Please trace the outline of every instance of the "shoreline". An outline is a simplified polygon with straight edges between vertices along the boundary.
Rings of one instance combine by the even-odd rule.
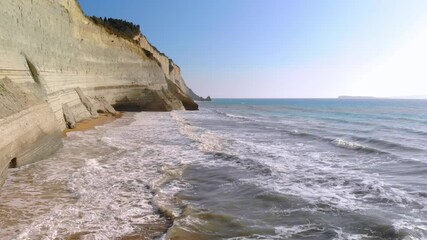
[[[125,114],[121,112],[117,112],[117,114],[115,115],[108,113],[100,113],[98,118],[92,119],[86,119],[81,121],[77,123],[76,124],[75,128],[71,129],[65,129],[63,132],[64,136],[67,136],[67,133],[72,132],[83,131],[81,132],[87,131],[93,129],[97,126],[101,126],[112,122],[120,118]]]
[[[157,209],[157,214],[159,217],[164,219],[164,222],[161,221],[152,223],[142,224],[143,228],[137,230],[133,233],[126,234],[119,238],[121,240],[139,240],[160,238],[161,236],[166,235],[169,230],[173,225],[174,220],[173,215],[169,213],[162,208]],[[112,122],[124,116],[124,112],[120,112],[116,111],[118,112],[114,115],[110,113],[99,113],[99,117],[92,119],[86,119],[76,123],[75,128],[71,129],[67,129],[63,130],[64,137],[68,137],[67,133],[74,132],[84,132],[93,129],[97,126],[101,126]],[[83,231],[68,236],[67,239],[76,240],[90,233]]]

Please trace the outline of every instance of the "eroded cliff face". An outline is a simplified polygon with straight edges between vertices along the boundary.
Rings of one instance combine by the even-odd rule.
[[[5,78],[0,83],[0,131],[1,135],[0,140],[0,186],[3,184],[6,178],[7,169],[16,167],[39,160],[54,152],[62,145],[61,140],[61,133],[57,125],[56,119],[48,103],[41,98],[42,90],[38,85],[29,83],[25,88],[32,91],[25,92],[16,84],[12,80]]]
[[[96,116],[98,111],[104,111],[111,104],[119,110],[142,110],[163,111],[188,109],[193,111],[199,107],[188,97],[188,89],[181,76],[179,67],[151,46],[145,38],[137,44],[114,35],[85,17],[76,0],[1,0],[0,5],[0,132],[0,186],[3,182],[8,167],[14,167],[37,160],[52,152],[60,146],[61,131],[71,124],[64,116],[76,122]]]
[[[165,76],[169,85],[171,92],[180,92],[176,95],[182,102],[185,108],[189,110],[197,110],[198,106],[193,100],[190,93],[191,91],[185,83],[183,79],[181,74],[181,70],[172,60],[162,53],[157,50],[147,39],[143,34],[138,35],[134,39],[138,44],[142,48],[149,52],[149,55],[151,55],[159,62]]]

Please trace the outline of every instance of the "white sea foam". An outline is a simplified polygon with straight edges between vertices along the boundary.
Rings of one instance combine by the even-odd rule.
[[[381,215],[383,211],[393,214],[385,210],[389,207],[398,208],[402,211],[427,205],[426,199],[419,198],[396,186],[383,180],[380,175],[362,170],[389,161],[389,156],[371,155],[367,159],[343,158],[336,153],[327,149],[323,150],[316,145],[290,141],[283,144],[278,133],[268,132],[256,135],[250,134],[250,129],[246,132],[242,130],[238,132],[224,126],[224,131],[216,131],[215,134],[221,136],[224,142],[230,142],[221,151],[238,157],[238,161],[234,162],[235,166],[245,168],[244,159],[255,159],[260,163],[272,169],[272,176],[267,179],[263,176],[254,176],[249,179],[243,179],[263,188],[267,188],[277,192],[303,199],[315,207],[314,211],[331,212],[358,212],[369,215],[375,212]],[[358,143],[337,138],[331,141],[331,143],[344,149],[374,151],[376,150]],[[414,235],[426,232],[422,227],[424,223],[419,223],[404,216],[394,216],[397,218],[408,219],[408,225],[413,228],[405,227]],[[338,231],[339,239],[364,239],[366,234],[352,234]],[[218,162],[214,164],[230,164],[230,162]],[[203,129],[197,129],[199,135]],[[186,120],[188,125],[192,125],[190,121]]]
[[[319,228],[316,224],[305,224],[303,225],[284,226],[276,227],[275,230],[276,234],[284,238],[290,238],[296,234],[298,234],[311,230],[315,230]]]
[[[87,166],[97,167],[99,166],[99,162],[95,159],[90,159],[86,160],[86,162]]]
[[[416,233],[416,236],[407,236],[404,240],[426,239],[427,239],[427,220],[425,219],[411,218],[411,222],[406,219],[402,219],[398,220],[393,223],[393,227],[398,231],[409,231],[413,233]],[[415,222],[419,224],[415,225],[412,223]]]
[[[286,216],[306,212],[331,216],[349,213],[378,217],[387,216],[386,222],[392,224],[396,231],[410,232],[413,239],[425,239],[427,222],[415,216],[425,214],[422,207],[427,206],[426,197],[413,194],[379,174],[371,173],[377,164],[392,161],[384,156],[372,155],[365,159],[346,149],[357,150],[367,147],[357,143],[337,138],[331,142],[341,148],[339,154],[327,146],[330,142],[318,145],[299,139],[297,143],[294,136],[288,136],[272,129],[261,132],[256,128],[241,128],[237,131],[226,126],[211,129],[192,120],[207,121],[216,117],[189,113],[174,112],[170,113],[144,113],[128,115],[114,123],[116,127],[112,128],[107,126],[83,133],[72,133],[64,148],[50,159],[13,171],[5,187],[0,194],[2,201],[0,216],[20,223],[0,229],[0,237],[13,236],[18,239],[46,239],[63,238],[79,232],[88,232],[82,239],[113,239],[134,232],[137,225],[165,221],[156,212],[156,206],[174,217],[181,216],[184,204],[174,197],[176,193],[193,187],[182,179],[187,164],[195,163],[211,167],[232,166],[244,171],[254,171],[250,178],[238,179],[242,182],[253,184],[261,188],[305,203],[302,208],[288,209],[270,209]],[[278,239],[288,238],[305,231],[321,231],[322,224],[309,224],[275,226],[276,235],[259,237]],[[369,239],[369,235],[348,233],[343,229],[332,226],[339,239]],[[198,218],[188,217],[177,220],[178,225],[182,221],[182,226],[207,224]],[[264,167],[272,172],[264,175],[255,173]],[[12,193],[22,193],[19,198]],[[219,188],[231,188],[225,184]],[[26,185],[31,180],[34,185]],[[240,237],[234,239],[249,239]]]
[[[179,180],[185,163],[192,162],[196,154],[185,145],[185,140],[179,132],[177,124],[168,113],[141,113],[133,115],[129,114],[113,123],[113,127],[106,126],[86,132],[77,132],[70,134],[70,140],[66,139],[64,147],[49,159],[16,171],[0,193],[2,203],[6,208],[0,207],[0,216],[12,223],[6,226],[0,221],[0,238],[29,239],[63,239],[74,234],[81,234],[83,239],[114,239],[134,232],[146,224],[166,223],[156,211],[156,207],[164,207],[168,204],[174,209],[173,195],[183,188],[190,187]],[[33,185],[27,185],[28,177],[33,176]],[[19,199],[22,199],[22,205],[18,208]],[[19,224],[12,224],[15,220]],[[25,192],[35,194],[29,195]]]
[[[192,125],[187,121],[177,112],[172,112],[171,115],[178,123],[180,127],[179,126],[179,131],[185,136],[195,141],[199,144],[199,149],[203,151],[210,152],[220,152],[224,149],[222,144],[224,141],[218,134],[208,131],[199,127],[196,127]]]
[[[246,120],[253,120],[249,118],[244,116],[234,114],[226,113],[225,114],[225,115],[231,118],[234,118]]]
[[[332,141],[333,144],[339,147],[342,147],[350,149],[355,149],[355,150],[364,148],[364,146],[355,142],[347,141],[339,138]]]
[[[333,240],[363,240],[376,239],[376,237],[374,236],[370,236],[367,234],[361,234],[347,233],[342,230],[342,229],[339,228],[334,231],[338,234],[337,235]]]

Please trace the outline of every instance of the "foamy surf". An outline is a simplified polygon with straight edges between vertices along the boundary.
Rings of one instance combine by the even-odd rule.
[[[196,236],[209,239],[211,235],[229,239],[256,239],[260,238],[277,239],[289,238],[302,239],[308,236],[326,239],[422,239],[426,236],[423,207],[427,204],[426,199],[408,191],[386,177],[373,173],[373,169],[386,169],[382,166],[395,164],[400,161],[401,148],[416,153],[419,149],[415,151],[403,143],[389,144],[384,140],[373,141],[353,140],[353,136],[344,137],[334,136],[341,134],[339,124],[330,128],[327,124],[304,120],[304,127],[295,127],[297,120],[293,118],[279,121],[274,124],[277,119],[277,113],[269,120],[265,115],[263,121],[251,121],[240,114],[250,107],[231,105],[238,108],[239,117],[234,117],[237,111],[228,105],[222,110],[219,103],[210,113],[207,109],[200,114],[186,113],[176,117],[184,125],[193,127],[192,136],[182,129],[180,133],[192,139],[197,146],[202,144],[200,137],[205,131],[221,138],[222,149],[215,149],[198,148],[207,154],[206,160],[192,164],[183,176],[184,180],[189,181],[193,187],[184,191],[184,202],[197,207],[196,212],[201,211],[207,213],[194,213],[187,217],[183,216],[173,227],[180,229],[177,233],[186,236]],[[252,211],[262,211],[254,205],[261,198],[267,208],[269,201],[294,202],[295,206],[287,205],[281,207],[275,206],[267,212],[274,213],[273,209],[281,209],[278,213],[284,222],[269,222],[269,226],[277,226],[275,230],[262,227],[262,221],[269,221],[260,214],[254,220],[249,216],[229,207],[233,199],[244,196],[245,206]],[[242,231],[228,232],[227,227],[217,228],[216,221],[226,210],[234,214],[240,227],[245,226]],[[204,191],[209,185],[199,183],[199,172],[203,172],[205,176],[220,187],[211,190],[211,195]],[[285,219],[294,222],[301,217],[303,221],[310,218],[312,229],[302,230],[297,226],[307,226],[302,221],[288,226]],[[240,189],[235,188],[237,181],[253,190],[252,196]],[[362,134],[370,134],[371,130],[361,129],[353,133]],[[211,232],[205,228],[216,228],[220,233]],[[340,219],[356,219],[348,224]],[[321,216],[334,216],[326,222]],[[419,165],[413,157],[408,163]],[[353,120],[338,121],[345,125]],[[249,221],[257,221],[258,225],[251,225]],[[232,169],[233,175],[229,175],[227,169]],[[206,214],[212,219],[206,222]],[[350,129],[342,129],[342,133],[346,132]],[[259,191],[268,193],[259,195]],[[328,111],[317,111],[322,114]],[[209,196],[217,201],[209,200]],[[365,126],[356,124],[351,126]],[[215,194],[222,197],[215,198]],[[406,224],[399,224],[402,220]],[[410,214],[407,209],[412,209]]]
[[[179,206],[174,202],[173,195],[186,185],[178,182],[184,162],[192,162],[193,153],[185,148],[176,123],[168,113],[142,113],[140,114],[128,114],[114,123],[86,132],[74,132],[64,142],[64,148],[48,159],[14,171],[0,194],[2,201],[0,208],[0,238],[27,239],[113,239],[130,236],[160,237],[170,225],[170,217],[164,214],[171,209],[177,217],[180,213]]]
[[[245,104],[232,104],[222,108],[220,104],[210,103],[197,112],[150,113],[127,114],[114,123],[83,133],[72,133],[59,152],[47,160],[12,171],[7,184],[0,194],[0,237],[12,236],[19,239],[131,239],[141,237],[167,239],[355,239],[425,239],[427,235],[426,220],[427,190],[423,184],[427,170],[422,139],[411,138],[416,134],[402,132],[405,127],[388,128],[386,132],[373,133],[371,129],[382,129],[383,122],[377,125],[354,113],[347,116],[342,108],[338,111],[323,109],[311,112],[309,107],[277,107],[263,103],[252,107],[246,100]],[[352,117],[372,125],[348,124],[353,121]],[[328,120],[344,118],[341,122]],[[256,115],[257,121],[249,120]],[[427,131],[418,125],[420,131]]]

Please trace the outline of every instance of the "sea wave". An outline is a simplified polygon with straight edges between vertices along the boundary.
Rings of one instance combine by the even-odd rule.
[[[363,152],[367,153],[384,154],[393,154],[393,152],[404,151],[415,152],[415,153],[424,151],[418,148],[412,147],[402,144],[379,139],[359,137],[360,136],[348,135],[347,137],[348,139],[337,137],[333,137],[318,135],[307,131],[295,129],[293,130],[281,129],[281,131],[294,136],[303,137],[317,140],[323,142],[327,142],[331,144],[336,147],[350,150]],[[328,134],[333,135],[333,132]]]
[[[357,127],[351,125],[351,120],[347,124],[350,129],[340,129],[341,124],[325,123],[322,127],[316,119],[310,118],[301,120],[298,127],[298,119],[290,118],[295,124],[282,123],[276,119],[270,119],[268,111],[263,122],[243,121],[238,117],[225,115],[228,119],[212,114],[213,122],[203,122],[204,127],[209,128],[210,124],[215,124],[215,132],[227,139],[226,150],[215,154],[217,166],[232,163],[241,170],[263,168],[268,169],[268,174],[264,175],[250,171],[252,177],[243,179],[261,188],[270,190],[273,194],[285,198],[276,200],[282,202],[290,201],[303,205],[290,210],[298,211],[293,216],[304,215],[299,209],[306,208],[310,209],[310,217],[316,225],[321,221],[315,216],[341,216],[347,219],[353,219],[366,230],[353,230],[354,225],[335,222],[333,224],[327,223],[325,229],[331,234],[329,239],[346,239],[385,238],[390,235],[394,240],[422,236],[427,230],[419,228],[425,223],[411,217],[424,216],[423,207],[427,204],[425,195],[423,191],[410,192],[403,186],[406,182],[422,179],[422,173],[415,173],[411,179],[412,175],[405,175],[402,186],[388,181],[391,176],[398,178],[404,173],[410,173],[407,168],[400,170],[400,166],[407,166],[403,160],[412,158],[401,149],[412,153],[418,149],[407,148],[409,143],[389,139],[390,131],[383,135],[375,132],[381,124],[377,122],[369,126],[368,136],[373,136],[372,139],[364,138],[365,134],[360,132]],[[284,226],[282,235],[290,234],[302,224],[298,223],[293,226]],[[399,219],[403,219],[408,226],[395,228]],[[238,130],[234,129],[235,123],[230,124],[230,119],[237,119],[240,125]],[[264,238],[280,238],[280,232]],[[252,234],[249,238],[241,237],[235,239],[246,239],[255,238]],[[288,121],[284,114],[282,121]],[[384,135],[386,142],[379,137]],[[193,115],[196,119],[195,123],[200,119]],[[401,156],[395,154],[404,152]],[[394,164],[400,164],[395,169]]]
[[[339,138],[333,139],[331,139],[325,138],[328,139],[330,143],[337,147],[353,150],[366,152],[367,153],[371,153],[384,154],[388,153],[388,152],[380,150],[381,149],[374,148],[360,144],[360,143],[350,141]]]
[[[404,191],[386,184],[372,176],[356,170],[347,170],[343,172],[343,166],[346,170],[350,164],[357,168],[357,164],[349,162],[334,160],[336,158],[327,153],[317,152],[310,153],[305,144],[297,148],[305,148],[304,161],[300,161],[299,150],[292,147],[286,151],[282,146],[255,144],[249,142],[244,143],[257,150],[246,151],[257,155],[257,159],[258,163],[253,165],[259,168],[263,167],[271,170],[268,176],[272,176],[275,180],[266,185],[261,182],[259,184],[277,191],[303,198],[307,200],[322,211],[341,211],[339,210],[352,211],[367,208],[366,204],[399,205],[403,207],[411,206],[411,208],[417,209],[425,203],[425,199],[421,199],[416,196],[409,195]],[[351,142],[346,142],[337,140],[337,144],[342,144],[345,148],[358,149],[364,149],[364,147]],[[225,156],[233,161],[240,161],[234,156]],[[292,154],[295,150],[297,155]],[[325,210],[323,206],[328,206]],[[247,147],[238,147],[244,149]]]
[[[221,152],[223,149],[223,144],[224,140],[222,137],[215,133],[202,128],[191,125],[186,119],[176,112],[172,112],[171,115],[174,120],[179,124],[179,129],[180,133],[194,141],[199,144],[199,149],[203,151],[210,152]]]
[[[282,238],[291,238],[296,235],[304,235],[304,233],[312,231],[318,231],[322,229],[322,226],[319,226],[315,224],[312,224],[308,223],[310,224],[298,225],[288,226],[284,226],[276,227],[275,230],[276,235],[277,235]]]
[[[294,136],[303,137],[309,138],[324,142],[327,142],[333,145],[333,146],[349,150],[365,152],[366,153],[387,154],[389,154],[389,152],[379,148],[377,148],[370,146],[361,144],[357,142],[347,140],[340,138],[334,138],[323,136],[317,135],[306,131],[296,130],[298,129],[291,130],[287,130],[285,129],[281,131]]]
[[[225,116],[232,118],[242,119],[247,120],[252,120],[254,119],[250,119],[250,118],[239,115],[229,114],[230,113],[225,113]]]
[[[423,152],[423,150],[421,149],[405,145],[402,143],[393,142],[381,139],[375,138],[360,137],[356,136],[352,136],[351,138],[357,140],[355,141],[360,141],[369,144],[377,146],[383,149],[387,149],[391,150],[402,151],[419,152]]]
[[[354,119],[349,118],[345,119],[341,118],[323,117],[319,117],[320,120],[324,120],[329,123],[330,122],[342,123],[348,125],[346,124],[362,126],[373,125],[373,123],[371,122],[362,121],[358,121]]]
[[[151,182],[151,187],[155,193],[153,199],[153,203],[159,210],[163,214],[173,221],[175,219],[182,215],[183,210],[185,206],[183,202],[174,196],[182,190],[191,188],[191,185],[182,181],[182,175],[185,167],[181,165],[169,165],[165,164],[161,169],[162,174],[158,178]]]
[[[251,121],[260,121],[254,118],[249,117],[236,114],[233,114],[225,112],[218,110],[215,109],[214,112],[216,112],[218,114],[229,118],[236,119]]]

